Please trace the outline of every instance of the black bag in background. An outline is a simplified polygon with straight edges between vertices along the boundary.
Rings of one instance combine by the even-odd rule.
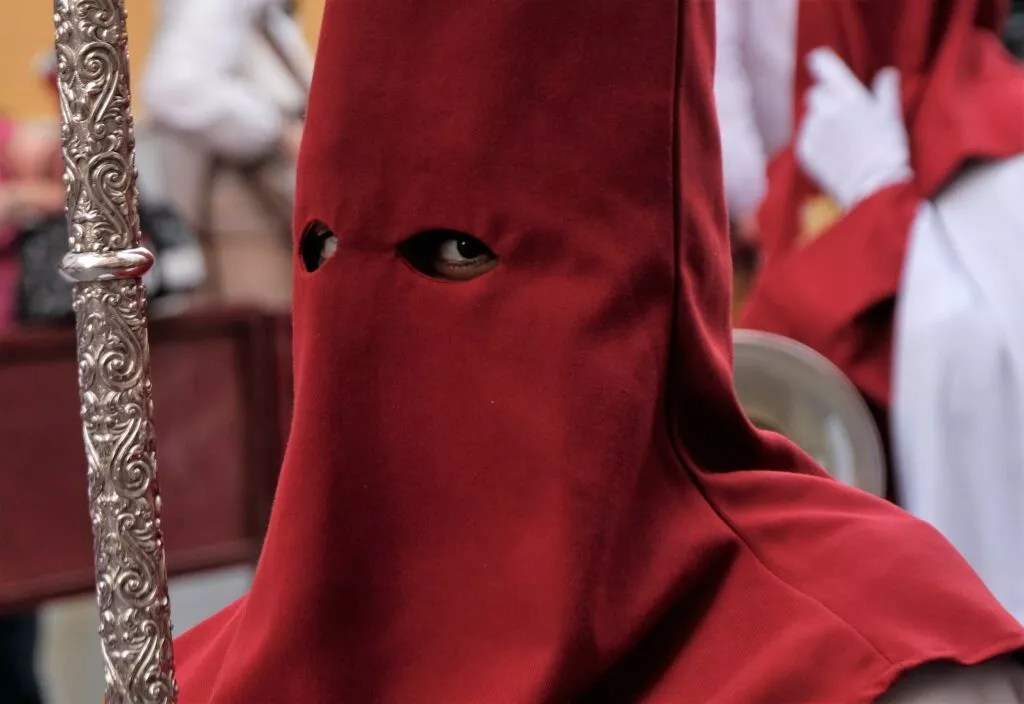
[[[65,216],[61,214],[38,221],[19,235],[20,270],[17,295],[16,318],[20,324],[39,324],[69,322],[74,318],[71,285],[61,277],[59,269],[62,259],[68,250],[68,237]],[[194,248],[198,250],[197,238],[194,232],[180,216],[167,206],[141,205],[140,210],[141,228],[146,239],[151,240],[159,261],[160,253]],[[155,300],[165,293],[159,281],[159,263],[147,280],[151,299]]]
[[[17,296],[16,315],[17,322],[24,324],[62,322],[73,318],[71,287],[60,275],[59,270],[62,258],[68,250],[68,236],[65,217],[61,215],[40,220],[19,234],[20,267]]]

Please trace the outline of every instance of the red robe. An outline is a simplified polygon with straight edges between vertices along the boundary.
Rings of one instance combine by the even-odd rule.
[[[780,154],[769,168],[769,188],[759,215],[764,263],[741,320],[742,326],[787,335],[817,350],[842,369],[876,406],[887,409],[891,393],[892,336],[895,305],[910,229],[922,200],[936,195],[971,160],[1008,158],[1024,151],[1024,71],[999,42],[1007,3],[995,0],[830,0],[801,2],[798,34],[797,115],[804,113],[801,98],[812,83],[803,61],[811,50],[825,45],[834,48],[866,85],[884,66],[895,66],[901,73],[914,179],[909,183],[884,189],[853,208],[809,244],[803,245],[803,208],[821,193],[800,169],[791,147]]]
[[[950,546],[932,529],[889,504],[835,483],[788,442],[753,430],[736,401],[731,376],[729,254],[712,92],[713,3],[681,0],[328,0],[300,169],[295,231],[321,221],[339,237],[338,251],[312,274],[297,259],[294,308],[296,397],[293,427],[265,547],[249,595],[177,641],[182,704],[642,702],[648,703],[869,702],[909,668],[937,658],[972,663],[1024,647],[1024,635]],[[430,228],[451,228],[476,235],[501,259],[495,270],[466,283],[439,281],[415,272],[395,251],[408,237]]]

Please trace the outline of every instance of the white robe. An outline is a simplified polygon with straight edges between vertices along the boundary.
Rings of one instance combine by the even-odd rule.
[[[716,48],[715,93],[722,144],[726,199],[733,217],[740,218],[752,212],[759,204],[766,190],[766,168],[772,156],[790,141],[792,131],[797,30],[797,0],[716,0],[717,44]]]
[[[160,24],[142,82],[141,96],[150,118],[207,151],[241,161],[256,160],[275,149],[287,115],[302,110],[307,86],[300,85],[271,50],[259,31],[264,26],[276,36],[278,46],[294,60],[288,62],[308,81],[313,61],[300,29],[283,10],[283,0],[164,0]]]
[[[923,204],[913,227],[901,287],[895,337],[895,360],[892,417],[897,478],[906,509],[935,526],[964,555],[999,600],[1019,620],[1024,621],[1024,155],[1013,159],[979,167],[959,178],[932,202]]]

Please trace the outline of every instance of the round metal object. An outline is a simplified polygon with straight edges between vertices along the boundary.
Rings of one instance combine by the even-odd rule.
[[[858,391],[843,373],[820,354],[792,339],[764,332],[740,329],[734,331],[734,371],[735,387],[742,406],[754,425],[784,435],[811,456],[837,480],[878,496],[885,496],[887,487],[885,458],[881,437],[873,416]]]

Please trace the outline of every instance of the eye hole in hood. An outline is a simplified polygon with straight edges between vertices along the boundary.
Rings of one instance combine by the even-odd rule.
[[[499,259],[481,240],[466,233],[452,230],[430,230],[415,235],[399,245],[398,252],[414,269],[433,278],[459,282],[471,280],[489,272],[497,266]]]
[[[339,243],[337,237],[323,222],[315,221],[308,224],[300,239],[299,253],[306,271],[315,272],[330,258],[336,253]]]

